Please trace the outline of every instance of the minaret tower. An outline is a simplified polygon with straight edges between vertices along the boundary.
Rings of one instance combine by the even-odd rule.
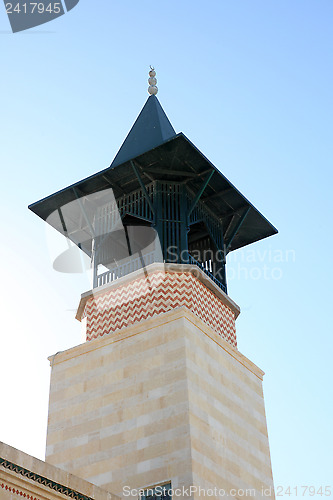
[[[278,232],[183,133],[176,133],[157,98],[156,73],[152,67],[149,76],[149,97],[110,167],[30,206],[31,210],[68,238],[92,259],[93,289],[82,294],[76,318],[86,322],[86,343],[50,357],[51,375],[46,461],[121,496],[137,498],[136,490],[166,485],[183,498],[198,498],[213,492],[213,499],[223,496],[265,498],[274,496],[262,385],[263,371],[237,350],[235,321],[240,312],[238,305],[228,296],[225,269],[227,253]],[[168,494],[155,497],[151,491],[145,498],[169,498]]]

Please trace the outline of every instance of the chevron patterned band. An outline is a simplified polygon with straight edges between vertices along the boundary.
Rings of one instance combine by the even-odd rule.
[[[93,295],[86,302],[81,319],[87,317],[86,339],[89,341],[151,317],[171,310],[178,307],[185,306],[213,329],[222,337],[234,347],[237,347],[234,312],[227,306],[210,290],[190,272],[170,272],[156,272],[146,277],[142,276],[115,289],[104,290],[106,292]]]

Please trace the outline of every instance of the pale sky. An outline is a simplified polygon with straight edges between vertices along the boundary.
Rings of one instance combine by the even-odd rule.
[[[81,294],[91,287],[87,276],[59,274],[52,269],[53,243],[50,251],[45,224],[27,209],[28,205],[108,166],[146,101],[149,64],[156,66],[160,102],[177,132],[183,132],[278,229],[279,234],[229,256],[229,294],[243,310],[237,321],[238,349],[265,371],[264,390],[275,487],[327,486],[332,479],[332,242],[332,219],[333,8],[332,0],[237,0],[148,2],[144,1],[80,0],[79,5],[63,17],[30,31],[12,34],[4,7],[0,6],[1,81],[0,160],[2,178],[1,211],[1,348],[0,352],[1,384],[0,440],[38,457],[44,459],[50,367],[46,357],[82,342],[81,326],[74,318]]]

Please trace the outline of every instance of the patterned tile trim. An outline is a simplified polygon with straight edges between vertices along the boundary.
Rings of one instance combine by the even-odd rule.
[[[76,500],[93,500],[92,498],[82,494],[65,486],[64,486],[46,478],[21,467],[5,459],[0,458],[0,465],[6,469],[10,470],[27,478],[38,483],[43,485],[57,492]],[[33,495],[29,495],[22,492],[15,487],[11,487],[1,482],[0,485],[3,489],[10,491],[19,495],[27,498],[30,500],[40,500]]]
[[[40,500],[40,499],[34,496],[24,492],[14,487],[8,486],[7,484],[1,483],[0,482],[0,487],[5,490],[12,493],[27,499],[28,500]]]
[[[101,294],[91,296],[87,301],[81,319],[87,317],[87,326],[86,339],[89,341],[151,317],[178,307],[185,306],[212,328],[222,337],[233,346],[237,348],[234,313],[210,290],[189,272],[162,272],[158,271],[146,277],[141,277],[114,290],[110,289]]]
[[[29,500],[39,500],[38,498],[33,495],[28,494],[14,487],[11,487],[6,484],[2,483],[0,485],[2,489],[6,490],[7,491],[20,496]]]

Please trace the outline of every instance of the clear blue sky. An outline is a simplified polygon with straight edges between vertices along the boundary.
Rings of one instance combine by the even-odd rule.
[[[243,310],[237,322],[239,350],[266,371],[264,389],[275,486],[328,485],[332,479],[332,229],[333,5],[331,0],[285,0],[145,1],[82,0],[69,14],[36,29],[12,35],[4,7],[0,5],[1,76],[0,84],[1,245],[1,391],[0,440],[43,459],[46,433],[49,375],[47,356],[82,342],[80,325],[74,318],[81,293],[90,287],[85,277],[53,272],[44,223],[27,210],[27,205],[109,165],[146,100],[148,65],[157,67],[159,99],[177,132],[183,131],[268,219],[279,229],[279,234],[233,255],[229,263],[229,293]]]

